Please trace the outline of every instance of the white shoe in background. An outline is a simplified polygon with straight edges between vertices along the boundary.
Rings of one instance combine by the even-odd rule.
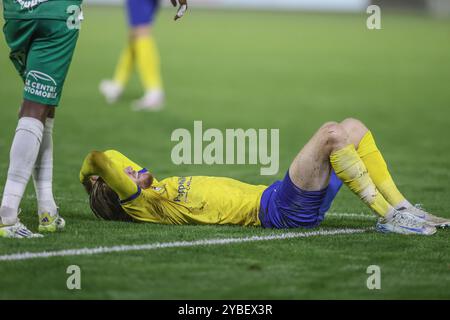
[[[132,108],[135,111],[158,111],[162,109],[164,104],[164,92],[161,90],[153,90],[146,92],[144,96],[140,99],[134,102]]]
[[[123,91],[123,87],[117,83],[112,80],[102,80],[100,84],[99,89],[102,94],[105,98],[107,102],[107,103],[112,104],[116,102],[120,97],[121,96]]]

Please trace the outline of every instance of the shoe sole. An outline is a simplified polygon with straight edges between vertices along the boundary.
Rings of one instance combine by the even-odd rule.
[[[400,234],[405,235],[419,235],[430,236],[435,234],[437,230],[433,226],[432,230],[431,228],[427,228],[424,230],[428,230],[430,231],[422,232],[415,232],[410,229],[393,228],[389,228],[384,225],[380,224],[376,224],[376,231],[387,234],[388,233]],[[401,231],[409,230],[409,232],[401,232]]]

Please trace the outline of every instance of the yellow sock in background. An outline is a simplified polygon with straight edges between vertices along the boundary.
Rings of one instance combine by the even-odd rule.
[[[123,87],[125,86],[129,79],[133,70],[134,65],[134,61],[132,44],[129,44],[122,52],[115,70],[113,81],[115,82]]]
[[[373,137],[370,131],[368,131],[363,138],[360,143],[357,150],[359,156],[363,161],[367,169],[372,180],[377,188],[383,196],[392,206],[397,208],[403,204],[407,204],[410,205],[405,198],[400,192],[396,186],[388,170],[387,165],[381,153],[377,147]]]
[[[339,178],[366,204],[379,215],[384,217],[389,213],[393,211],[392,207],[378,191],[374,183],[371,179],[367,170],[362,160],[355,149],[354,145],[351,144],[343,148],[334,152],[330,156],[330,161],[334,170]]]
[[[143,85],[145,90],[158,90],[162,89],[162,82],[160,72],[160,59],[158,51],[155,42],[153,38],[149,36],[143,36],[145,37],[140,37],[135,40],[134,45],[137,68]]]

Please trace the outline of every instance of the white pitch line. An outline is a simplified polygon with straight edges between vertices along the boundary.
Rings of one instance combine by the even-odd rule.
[[[236,238],[206,239],[191,241],[182,241],[144,244],[140,245],[122,245],[106,247],[71,249],[57,251],[29,252],[10,254],[0,256],[0,261],[15,261],[54,257],[75,256],[90,255],[108,253],[136,251],[144,251],[167,248],[173,248],[190,247],[210,245],[220,245],[251,242],[288,239],[312,237],[315,236],[324,236],[363,233],[372,229],[336,229],[334,230],[322,230],[306,232],[291,232],[279,234],[275,234],[264,236],[256,236]]]
[[[376,220],[377,218],[376,216],[371,214],[367,214],[361,213],[362,214],[354,213],[345,213],[329,212],[331,213],[326,213],[325,217],[325,221],[327,217],[349,218],[355,218],[365,220]]]

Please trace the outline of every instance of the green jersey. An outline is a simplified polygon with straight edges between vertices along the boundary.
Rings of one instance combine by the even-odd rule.
[[[5,20],[12,19],[28,20],[31,19],[46,19],[67,20],[68,18],[73,12],[69,9],[71,5],[81,6],[82,0],[3,0],[4,16]]]

